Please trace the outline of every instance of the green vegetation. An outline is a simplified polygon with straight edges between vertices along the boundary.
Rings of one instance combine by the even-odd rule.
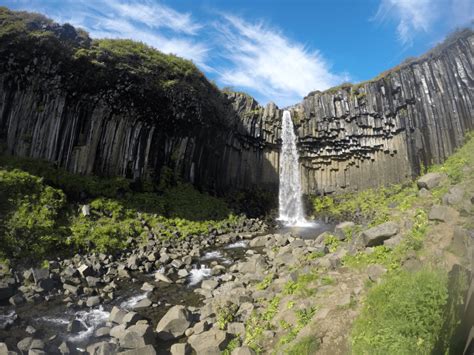
[[[352,347],[354,354],[412,354],[417,353],[430,354],[433,349],[442,329],[444,308],[447,302],[448,295],[446,274],[439,271],[422,270],[415,273],[404,271],[393,273],[379,285],[374,286],[369,293],[361,313],[354,323],[352,334]]]
[[[246,331],[245,338],[245,343],[259,353],[260,349],[259,346],[259,342],[261,338],[264,331],[272,328],[271,322],[275,316],[277,314],[281,299],[281,298],[277,296],[268,301],[266,306],[260,314],[253,312],[247,321],[245,327]]]
[[[176,183],[172,185],[159,183],[166,190],[160,191],[150,187],[140,191],[132,191],[132,181],[122,178],[103,178],[76,175],[55,167],[49,163],[37,160],[0,156],[0,235],[5,240],[1,247],[0,256],[11,258],[27,257],[32,260],[40,260],[47,256],[73,253],[78,250],[108,252],[112,252],[124,249],[131,243],[139,243],[147,240],[149,230],[162,238],[183,238],[202,235],[212,230],[229,231],[240,222],[240,218],[231,214],[226,204],[221,200],[195,190],[191,185]],[[79,208],[86,203],[90,209],[89,215],[84,215]]]
[[[227,345],[225,349],[223,351],[223,355],[231,355],[232,351],[237,348],[241,346],[241,342],[239,338],[240,337],[236,337],[231,340],[230,341]]]
[[[356,193],[349,193],[336,196],[313,197],[313,208],[315,213],[320,216],[328,216],[338,220],[348,219],[351,220],[357,219],[362,223],[366,223],[370,226],[374,226],[387,221],[390,215],[390,209],[395,208],[402,211],[407,210],[412,207],[417,198],[417,188],[415,182],[406,186],[398,185],[393,185],[389,187],[383,187],[375,189],[369,189]]]
[[[216,313],[217,313],[217,322],[219,329],[224,330],[226,329],[228,323],[232,322],[238,309],[238,305],[231,303],[219,308]]]
[[[281,325],[283,329],[289,330],[290,331],[279,339],[279,345],[287,344],[294,340],[303,327],[307,325],[310,322],[316,311],[316,308],[310,308],[308,309],[296,310],[297,321],[296,324],[291,325],[285,322]]]
[[[320,344],[317,338],[313,336],[307,336],[301,339],[289,349],[285,352],[288,355],[311,355],[315,353],[319,348],[319,344]]]
[[[310,273],[300,275],[296,281],[288,281],[285,285],[283,289],[283,294],[288,295],[306,296],[310,296],[315,290],[308,286],[319,278],[317,273],[310,272]]]
[[[337,249],[339,246],[340,242],[338,238],[336,236],[332,235],[329,235],[325,238],[324,243],[325,245],[328,249],[330,253],[334,253]]]
[[[256,285],[256,289],[259,290],[264,290],[268,288],[271,284],[274,276],[273,274],[270,274],[266,276],[261,282]]]
[[[383,245],[374,247],[372,253],[359,252],[354,255],[346,255],[343,259],[343,264],[352,267],[364,267],[371,264],[380,264],[391,270],[395,270],[399,268],[404,257],[410,250],[414,251],[418,251],[421,247],[428,228],[428,217],[426,212],[421,209],[417,209],[413,221],[413,225],[410,231],[400,243],[395,248],[391,249]]]
[[[455,184],[461,181],[465,174],[463,168],[468,164],[472,166],[474,165],[474,132],[471,132],[465,136],[465,144],[461,147],[451,156],[442,164],[432,166],[427,170],[430,172],[442,172],[447,174],[449,178],[451,183]]]

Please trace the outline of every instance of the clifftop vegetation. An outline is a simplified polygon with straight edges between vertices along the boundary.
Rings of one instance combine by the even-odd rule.
[[[87,33],[68,24],[60,25],[39,14],[12,11],[0,6],[0,68],[25,84],[35,80],[31,74],[37,74],[46,81],[34,87],[39,93],[58,88],[66,89],[70,99],[89,96],[94,100],[103,100],[116,111],[133,111],[135,117],[169,124],[168,129],[180,129],[173,125],[178,116],[174,113],[180,111],[180,119],[192,124],[207,120],[217,123],[227,123],[228,111],[228,102],[218,88],[211,84],[192,62],[171,54],[165,54],[143,43],[130,40],[108,39],[91,39]],[[87,81],[83,78],[94,78]]]

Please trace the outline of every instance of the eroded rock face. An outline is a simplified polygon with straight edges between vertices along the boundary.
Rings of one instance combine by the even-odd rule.
[[[108,92],[88,93],[74,92],[64,67],[45,56],[18,59],[7,50],[0,63],[0,138],[6,142],[8,152],[17,155],[46,159],[79,174],[118,175],[136,179],[157,180],[164,166],[171,166],[176,175],[198,186],[222,192],[232,188],[248,188],[255,185],[276,189],[278,185],[278,166],[282,110],[272,103],[262,108],[252,97],[239,93],[228,93],[191,96],[180,92],[164,93],[159,105],[150,105],[150,115],[146,118],[131,101],[126,110],[117,108],[117,99],[126,95],[126,84],[111,88]],[[354,86],[343,86],[326,91],[310,93],[302,102],[290,108],[299,139],[303,188],[306,193],[329,192],[360,189],[405,181],[420,172],[420,167],[441,162],[462,143],[464,133],[474,128],[473,68],[474,36],[472,31],[468,30],[440,49],[388,73],[380,79]]]

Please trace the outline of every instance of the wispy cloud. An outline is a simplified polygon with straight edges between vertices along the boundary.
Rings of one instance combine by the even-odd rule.
[[[147,1],[140,3],[123,2],[115,0],[107,0],[107,3],[111,9],[115,10],[118,15],[123,18],[127,18],[133,21],[145,24],[151,28],[157,29],[160,28],[169,28],[176,32],[179,32],[191,35],[194,35],[203,27],[194,21],[189,13],[181,13],[165,5],[158,3],[154,3]]]
[[[216,22],[215,27],[219,34],[218,40],[221,47],[221,54],[227,61],[226,67],[218,69],[220,83],[249,88],[259,93],[264,99],[273,100],[283,105],[295,103],[312,90],[328,88],[344,80],[345,76],[331,72],[329,65],[318,51],[310,51],[301,44],[290,40],[279,31],[261,23],[249,23],[238,17],[228,15],[224,15],[222,21]]]
[[[465,24],[473,20],[474,3],[470,0],[381,0],[379,7],[374,19],[378,21],[383,22],[390,19],[394,19],[398,22],[397,27],[397,33],[401,43],[408,46],[412,44],[415,36],[421,32],[429,32],[435,24],[439,25],[441,21],[451,28]]]

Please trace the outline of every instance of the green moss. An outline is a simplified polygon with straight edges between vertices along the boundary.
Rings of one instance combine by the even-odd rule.
[[[447,277],[443,272],[423,270],[415,273],[405,271],[393,274],[381,284],[373,287],[369,292],[362,311],[354,324],[351,337],[352,341],[352,350],[354,354],[412,354],[416,353],[427,354],[431,353],[439,336],[443,322],[443,313],[447,300]]]

